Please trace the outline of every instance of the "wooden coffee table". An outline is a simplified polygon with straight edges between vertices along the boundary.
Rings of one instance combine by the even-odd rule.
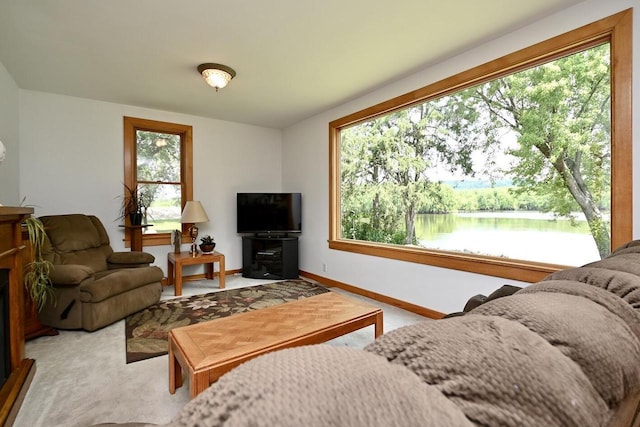
[[[333,292],[329,292],[299,300],[197,324],[172,329],[169,333],[169,392],[174,395],[176,388],[182,386],[182,369],[185,368],[190,385],[190,398],[195,397],[226,372],[250,359],[268,352],[294,346],[321,343],[370,325],[375,325],[375,338],[383,334],[383,313],[381,309]]]

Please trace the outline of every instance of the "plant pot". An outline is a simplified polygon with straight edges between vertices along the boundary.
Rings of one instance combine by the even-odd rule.
[[[142,213],[130,213],[129,216],[130,221],[131,225],[141,225],[142,223],[143,217]]]
[[[213,252],[215,247],[215,243],[211,244],[201,244],[199,245],[200,249],[203,253],[208,253]]]

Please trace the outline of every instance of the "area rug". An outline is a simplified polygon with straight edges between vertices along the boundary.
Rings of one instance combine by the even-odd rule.
[[[302,280],[288,280],[268,284],[220,291],[199,295],[165,300],[127,317],[125,323],[126,347],[126,362],[130,363],[166,354],[168,350],[168,332],[174,328],[211,320],[232,315],[238,313],[255,310],[328,292],[325,287]]]

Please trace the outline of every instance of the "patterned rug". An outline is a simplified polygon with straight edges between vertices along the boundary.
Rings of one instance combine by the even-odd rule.
[[[224,317],[243,312],[263,308],[328,292],[325,287],[302,280],[288,280],[269,284],[219,291],[206,294],[165,300],[127,317],[125,323],[126,347],[126,362],[130,363],[166,354],[168,350],[168,332],[173,328]]]

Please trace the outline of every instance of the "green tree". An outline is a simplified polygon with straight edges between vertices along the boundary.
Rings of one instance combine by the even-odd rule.
[[[414,244],[416,240],[415,231],[415,219],[418,211],[431,201],[442,199],[442,190],[437,182],[430,179],[428,173],[435,164],[444,164],[450,170],[460,169],[471,174],[471,155],[474,146],[466,135],[475,137],[475,133],[461,131],[474,122],[476,112],[472,109],[464,110],[465,121],[451,121],[451,115],[446,114],[447,102],[443,99],[438,102],[423,103],[400,110],[348,129],[341,132],[342,186],[341,190],[342,198],[343,225],[353,230],[354,218],[357,212],[367,212],[370,226],[384,230],[386,235],[396,236],[400,230],[405,230],[404,244]],[[350,212],[348,219],[344,212]]]
[[[463,92],[462,98],[475,100],[479,108],[489,109],[484,117],[484,126],[488,146],[499,146],[496,136],[508,128],[517,135],[517,147],[507,150],[517,161],[506,171],[513,177],[515,185],[522,190],[548,198],[550,210],[561,216],[568,216],[578,208],[584,213],[601,257],[610,253],[610,236],[608,223],[600,206],[607,206],[610,195],[610,84],[609,45],[605,44],[542,65],[495,80]]]
[[[379,128],[379,123],[374,121],[350,128],[341,133],[341,167],[342,183],[341,187],[342,235],[352,239],[394,243],[400,231],[400,223],[402,216],[401,203],[391,184],[386,178],[384,166],[386,162],[388,148]]]
[[[137,177],[139,181],[164,182],[180,182],[180,137],[176,135],[144,131],[137,131],[137,138],[136,145],[137,155],[139,160],[137,166]]]
[[[442,183],[439,182],[431,184],[431,188],[422,204],[418,213],[440,214],[452,212],[457,209],[457,203],[455,193],[452,187]]]

